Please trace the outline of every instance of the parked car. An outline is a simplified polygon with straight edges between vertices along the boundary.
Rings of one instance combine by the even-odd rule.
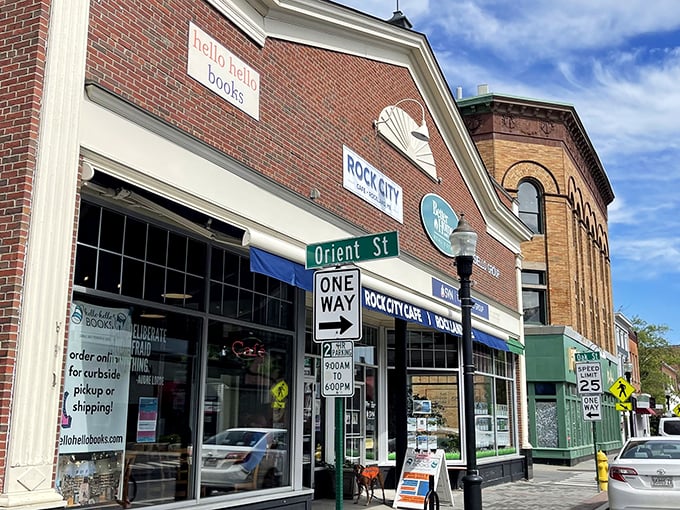
[[[288,432],[284,429],[262,428],[231,428],[223,431],[204,441],[202,449],[201,484],[206,492],[213,489],[226,490],[244,490],[280,486],[283,472],[287,472],[288,452],[286,440]]]
[[[659,436],[680,436],[680,417],[671,417],[665,416],[660,418],[659,425]]]
[[[680,508],[680,437],[655,436],[653,437],[634,437],[627,440],[622,449],[609,466],[608,498],[610,510],[643,509],[667,509]]]

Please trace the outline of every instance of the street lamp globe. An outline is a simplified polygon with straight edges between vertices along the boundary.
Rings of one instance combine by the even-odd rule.
[[[457,258],[462,256],[467,257],[474,257],[476,251],[477,235],[465,218],[463,213],[461,216],[457,226],[450,235],[450,242],[454,257]]]

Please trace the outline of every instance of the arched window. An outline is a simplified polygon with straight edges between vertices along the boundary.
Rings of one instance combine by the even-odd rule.
[[[541,210],[541,194],[538,187],[532,181],[524,181],[520,183],[518,190],[519,212],[520,219],[535,233],[543,233],[543,224]]]

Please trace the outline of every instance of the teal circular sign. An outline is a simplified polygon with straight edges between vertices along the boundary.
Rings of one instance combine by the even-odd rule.
[[[450,234],[456,227],[458,223],[458,218],[450,205],[442,198],[435,194],[427,194],[422,198],[420,208],[422,222],[425,230],[431,241],[439,251],[449,257],[454,257],[449,238]]]

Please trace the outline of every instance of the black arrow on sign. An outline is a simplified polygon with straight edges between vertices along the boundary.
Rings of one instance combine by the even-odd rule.
[[[600,413],[597,413],[589,412],[585,414],[590,418],[595,417],[599,417],[600,415]]]
[[[340,316],[340,320],[333,322],[319,322],[319,329],[322,330],[339,329],[341,335],[354,324],[343,316]]]

